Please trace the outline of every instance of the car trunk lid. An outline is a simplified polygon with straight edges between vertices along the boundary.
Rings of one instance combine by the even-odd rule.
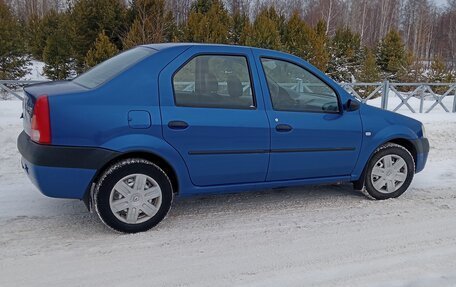
[[[23,127],[25,132],[30,136],[32,136],[32,121],[34,114],[35,110],[35,106],[39,98],[46,96],[50,97],[58,95],[72,94],[86,91],[88,89],[70,81],[57,81],[53,82],[48,82],[36,84],[31,85],[24,88],[23,113]]]

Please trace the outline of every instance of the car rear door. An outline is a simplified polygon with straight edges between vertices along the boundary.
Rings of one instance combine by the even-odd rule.
[[[266,51],[255,50],[257,65],[259,69],[259,76],[263,89],[266,108],[271,128],[271,152],[267,181],[302,179],[345,176],[350,175],[356,163],[360,148],[362,137],[362,129],[359,111],[347,112],[343,111],[338,92],[322,79],[305,67],[305,63],[294,57],[285,55],[281,58],[277,58],[277,53]]]
[[[270,137],[270,129],[261,94],[256,70],[251,50],[247,48],[237,47],[193,46],[174,60],[160,73],[159,82],[161,113],[164,139],[175,148],[186,162],[192,182],[197,186],[204,186],[243,183],[261,182],[265,181],[269,159]]]

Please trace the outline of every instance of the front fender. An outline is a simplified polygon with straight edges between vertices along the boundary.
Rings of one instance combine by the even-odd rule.
[[[162,139],[154,136],[143,134],[131,134],[117,137],[106,142],[102,146],[102,147],[120,152],[122,154],[136,152],[144,152],[153,154],[165,160],[175,171],[180,189],[180,193],[184,193],[192,187],[187,166],[179,153],[170,145]]]
[[[376,132],[368,131],[364,131],[364,139],[362,144],[361,151],[360,155],[351,176],[352,180],[354,181],[359,179],[366,165],[376,149],[382,145],[390,141],[399,139],[403,139],[411,141],[416,140],[417,136],[415,132],[411,129],[406,126],[402,125],[389,125]],[[371,136],[366,135],[370,132]]]

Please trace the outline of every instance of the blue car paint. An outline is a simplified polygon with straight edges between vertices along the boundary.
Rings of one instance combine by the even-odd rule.
[[[262,69],[261,58],[278,58],[300,66],[308,70],[325,81],[327,77],[315,68],[298,57],[283,53],[279,56],[277,52],[268,50],[255,49],[254,54],[259,77],[263,88],[263,97],[270,125],[271,143],[271,150],[298,150],[298,152],[272,152],[270,156],[269,169],[267,179],[269,181],[295,179],[301,179],[321,177],[321,175],[330,176],[346,176],[350,174],[355,165],[362,139],[362,133],[361,120],[358,111],[347,113],[314,113],[279,111],[273,109],[265,75]],[[332,81],[327,82],[339,95],[339,108],[347,99],[345,92],[340,90],[338,85]],[[276,131],[275,126],[282,123],[291,125],[293,129],[289,134]],[[323,151],[307,152],[299,152],[299,150],[319,148]],[[343,151],[329,151],[333,149],[341,149],[347,149]]]
[[[180,107],[174,105],[173,88],[171,79],[175,71],[195,55],[206,54],[212,54],[220,52],[220,48],[216,46],[197,45],[187,50],[161,71],[159,79],[163,137],[170,145],[174,146],[187,164],[192,182],[195,186],[209,186],[214,185],[256,182],[263,182],[266,177],[269,159],[268,153],[220,154],[210,154],[196,155],[188,153],[195,151],[264,150],[269,150],[269,126],[261,99],[262,95],[258,91],[259,83],[257,77],[253,77],[253,88],[258,108],[250,110]],[[226,54],[245,56],[252,67],[253,56],[250,48],[242,47],[227,46],[223,49]],[[173,120],[180,120],[189,123],[189,128],[182,130],[171,130],[166,124]]]
[[[34,165],[22,158],[22,165],[28,176],[36,187],[45,195],[49,197],[60,198],[64,198],[83,199],[84,194],[87,190],[87,185],[93,178],[97,170],[85,169],[51,167]]]
[[[411,141],[417,139],[419,134],[421,131],[421,123],[418,121],[402,115],[363,104],[360,109],[360,113],[363,124],[363,129],[364,135],[367,131],[372,136],[364,136],[364,138],[359,158],[355,168],[352,172],[352,180],[356,180],[360,177],[365,166],[371,156],[378,147],[387,142],[397,139],[403,139]],[[417,158],[416,167],[416,172],[421,171],[425,164],[427,157],[425,158]]]
[[[362,104],[360,110],[351,112],[343,111],[337,114],[285,112],[273,111],[267,85],[259,57],[269,57],[287,60],[303,67],[330,85],[338,95],[340,108],[352,96],[323,73],[302,59],[281,52],[245,47],[217,45],[177,44],[146,45],[158,52],[131,67],[106,83],[94,89],[88,89],[69,81],[36,85],[26,89],[30,96],[48,95],[51,113],[52,144],[60,146],[78,146],[102,148],[118,152],[123,155],[142,153],[149,153],[161,158],[169,164],[176,175],[180,195],[229,192],[287,186],[357,180],[375,149],[384,143],[396,139],[414,140],[421,137],[421,123],[410,118]],[[252,110],[176,107],[173,99],[172,76],[175,71],[192,57],[199,54],[232,54],[246,57],[250,66],[253,92],[256,98],[256,109]],[[55,197],[82,199],[100,170],[37,166],[24,160],[30,178],[44,194]],[[245,150],[263,150],[259,153],[206,155],[188,153],[197,150]],[[308,148],[316,147],[333,148],[351,148],[346,150],[326,152],[322,151],[308,152],[275,153],[274,150]],[[274,126],[281,121],[294,124],[295,130],[286,136],[276,134]],[[191,126],[184,130],[170,130],[166,124],[172,120],[186,120]],[[427,154],[417,154],[416,172],[422,171],[427,158]],[[139,126],[132,126],[131,113],[140,112]],[[70,183],[71,189],[61,189],[62,182]],[[61,178],[55,182],[52,175],[57,175]],[[101,170],[107,163],[100,163]],[[147,115],[150,122],[145,124]]]

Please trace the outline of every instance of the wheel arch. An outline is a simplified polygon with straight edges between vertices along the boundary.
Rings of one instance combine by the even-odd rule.
[[[365,176],[366,168],[372,158],[377,150],[377,149],[386,144],[391,143],[397,144],[403,147],[409,151],[412,156],[415,163],[415,167],[416,167],[417,155],[417,150],[412,140],[408,139],[404,137],[395,137],[382,142],[375,147],[370,153],[369,157],[367,159],[363,164],[362,172],[360,174],[359,178],[355,180],[352,181],[355,189],[360,190],[364,187]]]
[[[105,170],[117,162],[121,161],[128,158],[139,158],[147,160],[152,162],[162,169],[166,173],[170,180],[173,188],[173,193],[178,194],[180,189],[179,177],[175,167],[172,166],[168,160],[161,156],[155,153],[149,151],[141,150],[135,150],[122,153],[106,162],[97,170],[82,199],[89,210],[92,210],[92,195],[93,189]]]
[[[397,138],[390,140],[383,144],[390,143],[394,143],[399,145],[403,147],[409,151],[412,156],[415,163],[416,165],[417,159],[417,150],[414,144],[411,140],[404,138]]]

